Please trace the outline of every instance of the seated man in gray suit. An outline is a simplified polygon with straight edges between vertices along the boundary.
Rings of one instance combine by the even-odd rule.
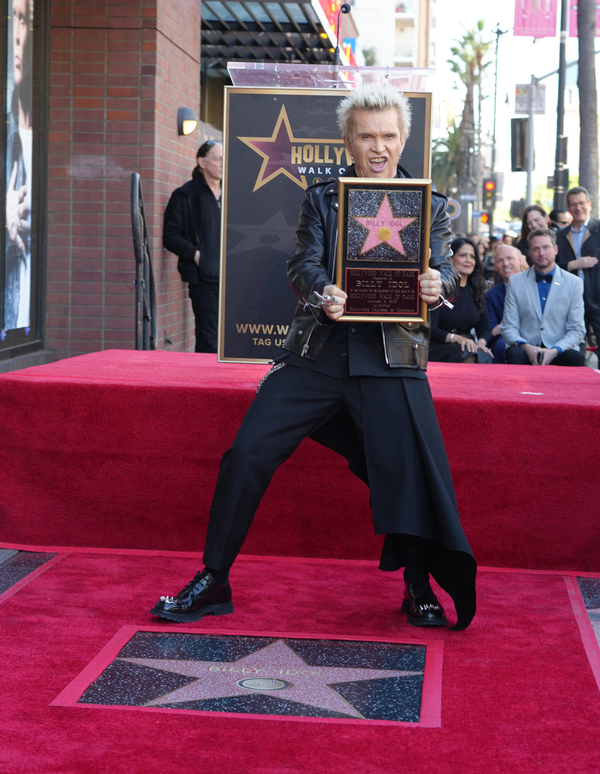
[[[585,337],[583,294],[583,283],[580,278],[563,270],[555,263],[558,250],[554,231],[547,229],[536,229],[528,235],[529,249],[533,266],[523,273],[512,276],[509,280],[501,326],[501,333],[506,343],[506,363],[513,364],[583,366],[584,362],[578,347]]]

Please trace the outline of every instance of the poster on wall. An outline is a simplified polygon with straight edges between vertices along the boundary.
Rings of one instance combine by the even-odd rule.
[[[33,0],[7,0],[7,7],[6,124],[5,165],[5,229],[2,319],[2,340],[9,331],[24,329],[25,334],[29,333],[32,311],[32,275],[31,232],[33,137],[32,126]]]
[[[342,90],[294,89],[226,87],[225,127],[224,134],[223,226],[218,356],[220,361],[245,362],[268,362],[284,341],[297,300],[287,281],[286,262],[294,251],[295,235],[301,205],[308,187],[319,182],[338,181],[352,162],[340,136],[336,121],[336,107],[348,92]],[[402,164],[414,178],[429,178],[430,160],[431,93],[406,93],[412,108],[412,129],[401,159]]]

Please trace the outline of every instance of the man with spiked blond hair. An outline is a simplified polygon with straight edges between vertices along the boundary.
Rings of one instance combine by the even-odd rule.
[[[222,615],[233,611],[228,572],[242,546],[256,510],[276,468],[290,456],[304,437],[310,436],[348,457],[351,469],[370,486],[375,532],[385,536],[380,568],[389,571],[404,568],[404,594],[398,596],[399,606],[414,626],[446,626],[448,619],[430,584],[430,573],[453,599],[458,617],[454,629],[466,629],[475,614],[475,561],[460,523],[449,467],[426,376],[430,324],[366,323],[335,322],[343,313],[347,294],[334,284],[338,219],[338,183],[326,182],[309,187],[300,213],[295,252],[287,263],[288,278],[299,299],[289,333],[242,424],[231,448],[223,457],[211,509],[204,555],[205,568],[175,597],[162,597],[152,610],[153,615],[180,622],[195,621],[208,613]],[[410,176],[399,163],[410,129],[410,108],[407,99],[389,86],[365,86],[353,92],[339,104],[337,115],[344,142],[355,162],[344,176],[388,179]],[[429,271],[419,277],[420,297],[433,308],[456,295],[459,280],[449,261],[450,228],[445,197],[433,193],[431,207]],[[379,592],[374,592],[373,603],[379,602]]]

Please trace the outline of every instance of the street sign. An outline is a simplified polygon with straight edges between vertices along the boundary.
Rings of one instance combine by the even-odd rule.
[[[472,202],[476,200],[476,195],[474,194],[460,194],[460,197],[459,197],[461,201],[467,201]]]
[[[484,211],[477,210],[473,210],[472,213],[472,217],[475,218],[479,218],[482,216],[483,212]]]
[[[461,206],[459,202],[449,197],[447,211],[449,219],[452,220],[458,218],[461,212]]]
[[[534,88],[533,111],[534,114],[545,114],[545,106],[546,86],[543,84],[531,87],[531,84],[517,84],[515,92],[515,114],[529,115],[529,89]]]

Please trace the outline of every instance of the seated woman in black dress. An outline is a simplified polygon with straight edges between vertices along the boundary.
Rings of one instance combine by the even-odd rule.
[[[444,305],[431,313],[431,334],[429,354],[429,360],[435,362],[476,363],[492,363],[492,354],[488,347],[492,337],[484,295],[486,287],[482,266],[475,243],[469,238],[456,238],[451,245],[452,254],[451,261],[461,276],[459,294],[453,302],[453,310]],[[476,340],[471,333],[473,328],[476,333]]]

